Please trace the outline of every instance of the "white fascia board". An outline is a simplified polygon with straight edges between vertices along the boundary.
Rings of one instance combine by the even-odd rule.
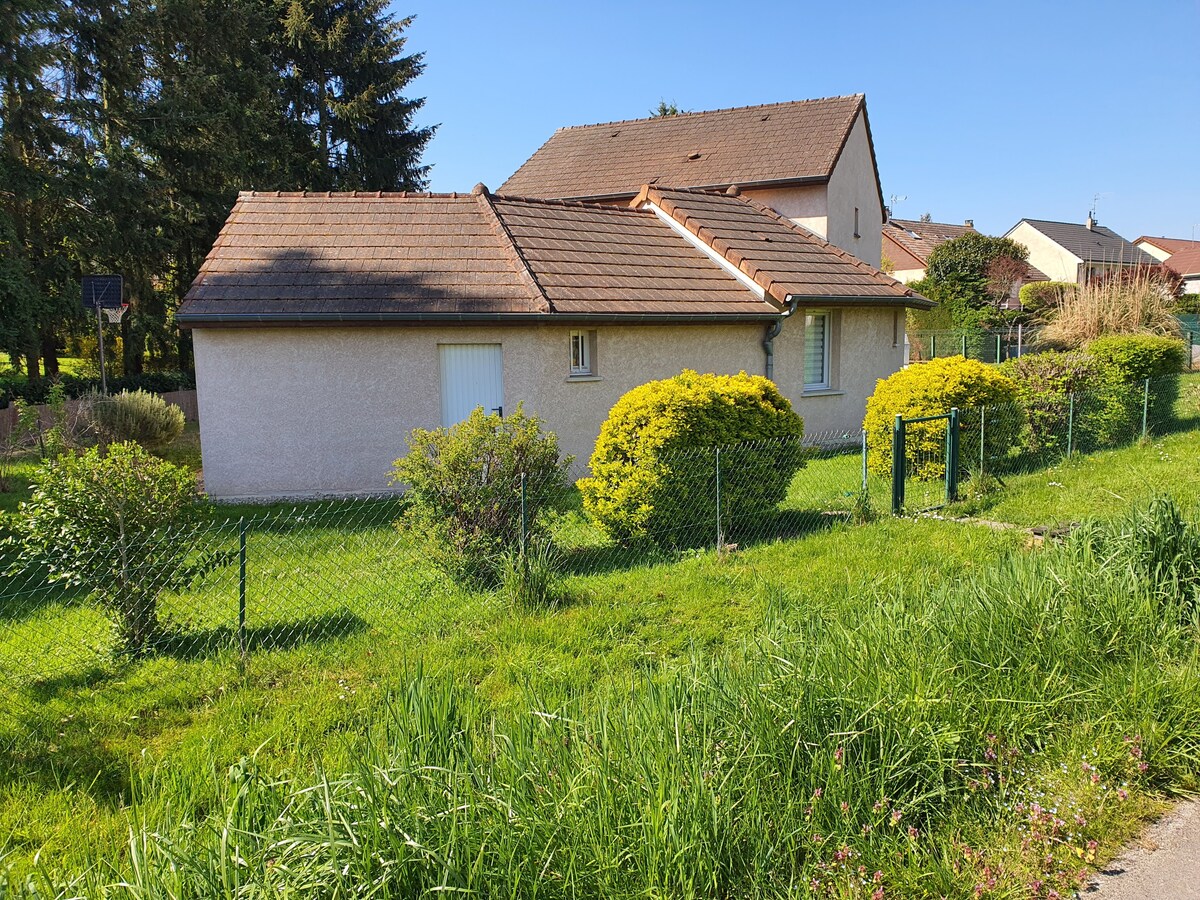
[[[681,224],[673,217],[651,202],[647,202],[640,208],[645,209],[651,209],[656,215],[661,220],[693,246],[697,248],[740,282],[759,299],[766,302],[766,296],[765,289]]]

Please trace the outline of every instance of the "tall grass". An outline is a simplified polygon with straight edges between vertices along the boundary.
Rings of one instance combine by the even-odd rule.
[[[682,670],[650,677],[629,695],[547,709],[530,695],[528,716],[490,716],[465,691],[416,671],[396,687],[368,735],[348,739],[354,762],[345,771],[281,774],[260,770],[253,756],[227,770],[211,766],[204,785],[165,769],[139,784],[125,861],[101,860],[70,884],[52,884],[62,873],[43,873],[43,892],[150,898],[289,896],[408,898],[438,892],[486,897],[1047,897],[1079,887],[1083,868],[1127,837],[1150,791],[1188,784],[1200,761],[1200,661],[1196,645],[1199,531],[1168,501],[1157,501],[1125,521],[1081,530],[1064,544],[1039,553],[1014,552],[997,568],[964,572],[958,582],[926,592],[878,595],[839,611],[817,607],[786,624],[769,622],[763,639],[737,660],[696,660]]]
[[[1040,335],[1040,340],[1051,346],[1066,348],[1078,348],[1097,338],[1112,334],[1151,334],[1178,337],[1180,327],[1176,312],[1177,301],[1165,290],[1161,280],[1142,270],[1132,275],[1093,280],[1074,291],[1065,293],[1060,306]]]

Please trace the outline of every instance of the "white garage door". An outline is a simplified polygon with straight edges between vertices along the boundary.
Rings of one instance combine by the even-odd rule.
[[[475,408],[481,405],[486,413],[503,412],[503,384],[501,344],[438,344],[442,423],[447,427],[466,419]]]

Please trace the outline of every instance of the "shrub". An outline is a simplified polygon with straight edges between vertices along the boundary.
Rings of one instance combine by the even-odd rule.
[[[1093,281],[1064,296],[1061,305],[1039,337],[1046,345],[1059,349],[1079,349],[1095,339],[1109,335],[1143,334],[1177,336],[1179,332],[1179,322],[1175,315],[1176,302],[1153,277],[1143,273],[1135,276]]]
[[[44,378],[30,381],[23,375],[0,375],[0,408],[6,408],[13,399],[20,399],[31,404],[47,403],[52,386],[60,385],[67,398],[79,398],[100,389],[100,378],[63,373],[53,378]],[[108,379],[109,391],[142,390],[158,393],[196,389],[194,373],[165,371],[161,372],[150,372]]]
[[[526,474],[525,512],[529,538],[536,537],[540,528],[539,513],[558,502],[568,489],[567,473],[572,458],[560,460],[556,434],[542,432],[540,418],[526,415],[520,405],[514,413],[503,417],[476,408],[467,419],[449,428],[415,429],[409,439],[409,453],[394,463],[393,481],[407,486],[405,514],[400,524],[425,541],[431,560],[458,580],[494,587],[500,576],[504,554],[521,546],[522,513],[521,474]]]
[[[1075,292],[1077,285],[1073,282],[1042,281],[1024,284],[1018,292],[1022,311],[1030,321],[1047,321],[1055,315],[1062,304],[1065,297]]]
[[[660,543],[681,545],[694,540],[696,523],[716,520],[714,447],[728,448],[721,483],[722,522],[736,532],[750,531],[772,515],[785,494],[794,472],[803,465],[803,421],[773,383],[762,376],[701,374],[688,370],[675,377],[638,386],[619,399],[603,424],[590,464],[592,475],[579,481],[585,511],[610,537],[622,541],[650,538]]]
[[[1079,351],[1027,354],[1003,364],[1000,370],[1016,384],[1016,397],[1022,408],[1024,421],[1022,445],[1032,453],[1066,452],[1068,428],[1072,427],[1074,448],[1083,451],[1112,446],[1133,433],[1134,411],[1129,386],[1107,365],[1090,354]],[[1071,394],[1076,394],[1073,423],[1071,408]]]
[[[907,419],[947,413],[954,407],[964,410],[1013,404],[1017,385],[993,366],[955,356],[909,366],[878,382],[874,394],[868,399],[864,427],[867,433],[869,468],[878,475],[891,475],[892,457],[892,435],[895,416],[900,415]],[[937,479],[945,476],[945,420],[907,426],[907,445],[910,458],[909,474],[921,479]],[[1000,428],[985,431],[985,452],[990,456],[998,455],[1005,449],[1008,437]],[[960,447],[965,459],[975,458],[979,452],[977,431],[964,430]]]
[[[182,434],[186,423],[180,407],[168,403],[156,394],[136,389],[111,396],[93,394],[88,397],[89,414],[98,432],[108,440],[120,442],[133,441],[150,450],[157,450],[170,444]]]
[[[78,455],[68,454],[47,462],[33,477],[33,497],[22,505],[18,522],[25,559],[46,565],[51,580],[84,586],[111,614],[120,651],[136,656],[146,651],[158,631],[157,598],[162,589],[177,584],[184,573],[186,543],[159,531],[182,520],[196,501],[194,477],[185,469],[158,459],[133,442],[111,444],[104,453],[97,447]]]
[[[1127,383],[1139,383],[1151,378],[1147,416],[1149,421],[1156,422],[1170,421],[1173,417],[1175,404],[1179,395],[1179,375],[1187,363],[1190,349],[1183,341],[1174,338],[1149,335],[1115,335],[1092,341],[1087,347],[1087,352],[1110,369],[1116,378]],[[1135,406],[1140,406],[1141,397],[1135,395],[1133,399]]]

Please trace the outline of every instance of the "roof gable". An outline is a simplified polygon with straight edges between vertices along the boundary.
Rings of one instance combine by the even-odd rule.
[[[1110,229],[1099,225],[1089,228],[1082,224],[1030,219],[1026,218],[1017,224],[1025,223],[1083,262],[1117,263],[1124,265],[1157,264],[1157,260]]]
[[[501,186],[501,193],[540,197],[588,199],[633,197],[643,183],[702,188],[828,180],[860,111],[866,111],[863,95],[736,108],[573,127],[560,129]]]
[[[839,304],[858,303],[926,307],[934,305],[899,282],[756,201],[739,195],[646,186],[633,202],[655,205],[762,287],[769,297],[784,305],[793,299]]]
[[[1178,274],[1187,277],[1200,275],[1200,245],[1174,253],[1166,260],[1162,264]]]
[[[890,218],[884,226],[883,234],[920,263],[922,268],[927,263],[929,254],[939,244],[975,231],[972,225],[957,225]]]
[[[1176,254],[1188,250],[1200,250],[1200,241],[1166,237],[1140,236],[1132,242],[1137,246],[1144,242],[1152,245],[1169,254]]]

